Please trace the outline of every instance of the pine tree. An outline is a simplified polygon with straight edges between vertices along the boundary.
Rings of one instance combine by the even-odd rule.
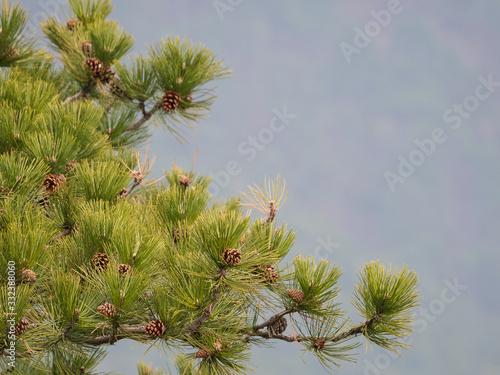
[[[0,283],[0,372],[16,374],[92,374],[105,353],[104,346],[125,338],[176,351],[179,374],[239,374],[252,371],[249,357],[252,346],[279,340],[289,342],[316,356],[327,369],[336,369],[345,361],[355,361],[354,351],[361,343],[357,337],[398,353],[407,347],[402,339],[412,332],[412,310],[420,301],[417,275],[405,266],[400,269],[372,260],[361,271],[351,301],[362,317],[360,324],[352,322],[338,304],[340,269],[335,263],[297,255],[289,265],[282,262],[294,244],[295,232],[276,220],[286,196],[285,183],[279,178],[251,187],[246,194],[210,204],[209,178],[173,165],[162,182],[146,180],[153,162],[135,149],[146,141],[154,125],[161,125],[181,141],[209,109],[215,97],[210,82],[230,76],[230,71],[208,48],[184,38],[168,37],[150,46],[148,54],[126,57],[134,43],[131,35],[107,18],[113,9],[109,0],[69,0],[69,16],[65,23],[52,17],[40,24],[52,50],[40,49],[26,27],[27,15],[20,5],[3,0],[0,18]],[[140,363],[139,374],[162,374]],[[262,212],[262,217],[252,217],[248,212]]]

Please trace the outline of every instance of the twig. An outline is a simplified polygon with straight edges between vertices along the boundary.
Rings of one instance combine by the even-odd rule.
[[[160,108],[161,104],[161,102],[159,102],[155,104],[151,110],[146,112],[144,106],[145,105],[140,106],[143,116],[143,117],[133,124],[128,127],[125,131],[133,131],[138,129],[151,118],[154,113]]]
[[[295,309],[288,309],[284,311],[277,314],[276,314],[266,321],[254,327],[254,331],[258,331],[268,326],[271,325],[282,317],[288,314],[299,311],[297,308],[293,308]]]
[[[199,318],[188,325],[183,329],[183,333],[185,333],[197,330],[211,315],[215,307],[219,300],[221,288],[219,284],[215,289],[213,293],[212,300],[211,304],[204,310],[202,314]],[[226,270],[222,268],[219,274],[220,279],[221,278],[225,277]]]
[[[335,342],[336,342],[344,339],[350,336],[360,334],[364,334],[364,333],[368,327],[370,327],[377,316],[375,317],[370,319],[364,322],[356,327],[354,327],[344,332],[330,340],[328,341]]]
[[[84,96],[89,93],[93,85],[92,81],[91,83],[88,83],[87,86],[83,87],[79,92],[74,95],[67,98],[63,101],[62,105],[64,106]]]

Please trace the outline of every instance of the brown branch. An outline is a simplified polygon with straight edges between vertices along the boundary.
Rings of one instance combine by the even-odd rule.
[[[95,83],[91,82],[90,82],[78,92],[76,94],[65,99],[62,104],[64,106],[82,97],[83,97],[90,92],[91,89]]]
[[[255,326],[253,330],[258,331],[272,324],[282,317],[288,314],[299,311],[299,309],[295,308],[293,309],[288,309],[284,311],[274,315],[271,318],[264,322],[259,325]]]
[[[221,288],[219,284],[214,290],[211,304],[205,309],[200,317],[185,327],[182,332],[185,333],[197,330],[211,315],[215,307],[219,300]],[[226,269],[222,268],[219,274],[219,278],[224,278],[226,274]]]
[[[368,327],[369,328],[372,324],[376,318],[372,318],[368,320],[359,325],[348,330],[344,332],[330,340],[329,341],[333,342],[337,342],[342,340],[350,336],[360,334],[364,334],[364,333]]]
[[[255,332],[254,335],[256,335],[266,339],[277,339],[282,340],[288,342],[298,342],[310,340],[313,339],[309,336],[297,335],[295,336],[291,335],[275,334],[271,334],[268,332]]]
[[[68,235],[71,233],[71,229],[69,228],[67,229],[62,232],[58,234],[53,238],[51,242],[57,240],[55,239],[59,239]]]
[[[154,113],[160,108],[161,104],[161,102],[157,102],[150,111],[145,111],[144,102],[139,105],[143,115],[143,117],[133,124],[128,127],[125,131],[133,131],[138,129],[151,118]]]

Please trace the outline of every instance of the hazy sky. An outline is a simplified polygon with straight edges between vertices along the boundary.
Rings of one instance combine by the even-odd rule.
[[[398,359],[379,349],[360,351],[358,364],[342,366],[340,374],[498,374],[500,365],[495,338],[499,335],[497,287],[499,280],[499,172],[500,26],[500,3],[496,1],[341,1],[247,1],[239,0],[189,1],[151,0],[143,2],[125,0],[113,2],[116,11],[110,16],[133,34],[137,42],[133,53],[146,53],[146,45],[169,35],[186,36],[211,48],[234,72],[232,79],[216,82],[218,97],[209,118],[200,122],[189,145],[179,145],[170,134],[159,128],[151,140],[150,152],[157,156],[154,172],[157,177],[176,160],[176,164],[189,170],[196,150],[200,149],[194,171],[215,176],[212,192],[219,198],[227,197],[279,173],[287,182],[289,198],[277,218],[295,229],[299,237],[292,253],[313,254],[338,263],[344,270],[342,299],[354,322],[360,319],[348,303],[358,269],[367,261],[379,259],[399,267],[405,264],[419,273],[423,298],[422,309],[416,310],[416,333],[412,336],[413,350]],[[255,350],[256,374],[286,374],[325,373],[313,356],[301,354],[295,344],[279,344],[276,350]],[[142,351],[111,350],[101,370],[115,369],[124,374],[133,374]],[[63,1],[22,1],[29,9],[33,20],[38,21],[48,3],[64,22]],[[159,366],[166,362],[166,356],[148,355],[148,360]]]

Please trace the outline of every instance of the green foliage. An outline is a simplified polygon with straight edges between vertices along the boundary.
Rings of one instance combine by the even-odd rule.
[[[365,318],[373,321],[364,332],[365,336],[372,342],[384,348],[397,352],[401,348],[407,348],[407,345],[397,340],[412,333],[413,314],[412,309],[419,304],[420,298],[417,290],[418,280],[416,273],[405,267],[399,271],[397,268],[386,267],[378,262],[372,262],[366,265],[359,276],[360,281],[356,286],[356,290],[353,297],[353,304]]]
[[[365,321],[353,325],[337,301],[342,270],[332,262],[297,255],[284,267],[297,235],[276,217],[287,196],[285,181],[278,177],[250,187],[248,192],[213,203],[208,189],[212,178],[193,172],[175,166],[164,172],[165,181],[147,181],[152,161],[135,149],[148,138],[154,124],[161,124],[180,140],[208,110],[215,97],[214,89],[206,86],[214,80],[228,77],[230,72],[208,47],[177,37],[168,37],[150,46],[147,55],[127,56],[134,42],[131,35],[107,18],[113,9],[109,0],[69,0],[68,22],[64,24],[52,16],[40,25],[56,55],[35,48],[25,29],[27,15],[21,6],[2,1],[0,46],[0,99],[0,371],[16,374],[97,374],[97,366],[107,352],[99,347],[127,338],[175,352],[177,370],[183,374],[244,374],[254,371],[250,363],[251,345],[266,345],[274,339],[295,343],[305,352],[313,353],[328,371],[354,360],[354,350],[361,344],[354,337],[361,334],[369,342],[394,351],[407,347],[400,340],[411,332],[412,310],[419,302],[417,275],[405,267],[400,271],[373,261],[362,270],[352,301]],[[17,335],[16,366],[13,370],[8,360],[11,330]],[[140,374],[155,375],[162,373],[142,364],[137,367]],[[7,320],[10,312],[16,312],[14,321]],[[15,307],[9,296],[15,290]],[[254,219],[253,211],[263,215]]]

